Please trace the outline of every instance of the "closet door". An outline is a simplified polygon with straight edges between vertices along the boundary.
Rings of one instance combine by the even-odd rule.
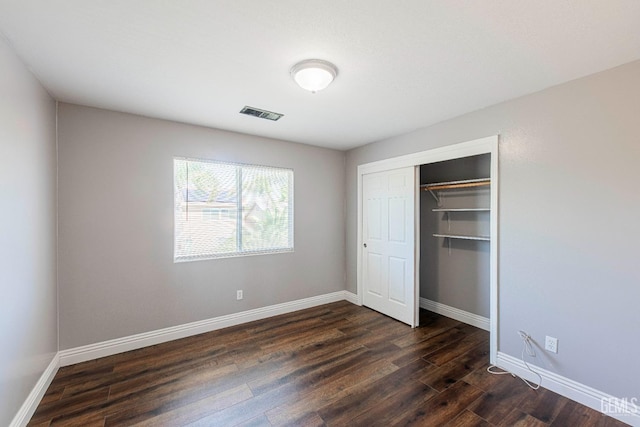
[[[373,309],[415,327],[415,293],[414,280],[415,258],[415,167],[398,169],[363,175],[363,245],[362,249],[363,285],[363,304]]]

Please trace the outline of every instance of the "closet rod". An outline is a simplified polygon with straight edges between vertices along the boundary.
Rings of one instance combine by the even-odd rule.
[[[421,185],[421,188],[426,191],[441,190],[448,189],[463,188],[483,186],[490,185],[490,178],[481,178],[483,179],[478,179],[458,181],[454,181],[437,183],[427,184]]]

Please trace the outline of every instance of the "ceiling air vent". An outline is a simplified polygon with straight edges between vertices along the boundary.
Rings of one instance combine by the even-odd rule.
[[[252,107],[246,106],[239,112],[242,114],[253,116],[264,119],[275,121],[279,120],[283,115],[283,114],[273,112]]]

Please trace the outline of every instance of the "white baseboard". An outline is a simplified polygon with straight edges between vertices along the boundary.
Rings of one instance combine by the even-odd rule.
[[[490,320],[487,318],[437,302],[420,297],[420,307],[424,309],[428,310],[473,326],[489,331],[490,329]]]
[[[59,353],[56,353],[50,363],[42,374],[11,422],[9,427],[23,427],[27,425],[34,413],[37,407],[52,381],[60,366],[59,363]]]
[[[625,401],[595,389],[529,363],[530,367],[542,376],[542,387],[589,407],[599,412],[604,412],[608,415],[632,426],[640,427],[640,402],[632,402],[624,405]],[[538,382],[538,378],[528,370],[522,360],[498,351],[496,366],[501,368],[533,382]],[[603,411],[603,402],[610,411]]]
[[[358,301],[358,297],[357,294],[352,293],[352,292],[344,290],[344,299],[347,301],[353,303],[351,304],[359,305]]]
[[[269,306],[176,326],[115,339],[65,350],[59,351],[60,366],[66,366],[145,347],[241,324],[338,301],[345,300],[352,302],[353,293],[345,291],[338,291],[331,293]]]

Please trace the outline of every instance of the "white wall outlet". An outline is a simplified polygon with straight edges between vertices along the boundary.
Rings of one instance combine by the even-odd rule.
[[[545,342],[545,349],[550,352],[554,353],[558,353],[558,339],[553,337],[547,336],[546,335]]]
[[[236,297],[237,300],[242,300],[243,298],[243,290],[237,290]]]

